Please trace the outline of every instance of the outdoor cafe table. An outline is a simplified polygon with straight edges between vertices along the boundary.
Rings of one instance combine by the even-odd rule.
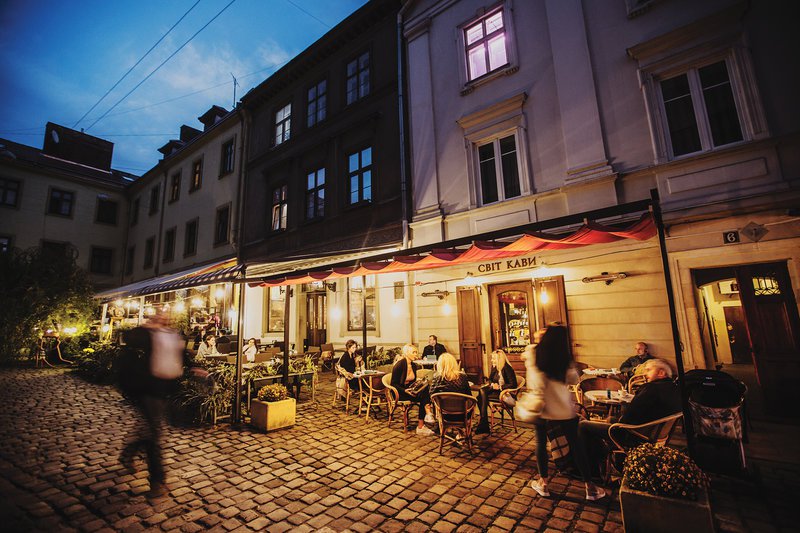
[[[630,403],[634,396],[623,390],[609,391],[611,390],[590,390],[583,393],[584,398],[589,400],[594,403],[604,405],[609,408],[609,418],[620,417],[623,406]]]
[[[359,410],[363,401],[367,401],[367,409],[366,418],[368,421],[369,415],[369,407],[373,404],[374,392],[380,393],[383,389],[382,379],[386,372],[374,370],[367,370],[353,373],[353,376],[359,380],[360,389],[359,406]]]
[[[582,371],[586,376],[597,377],[614,377],[618,378],[621,374],[618,368],[586,368]]]

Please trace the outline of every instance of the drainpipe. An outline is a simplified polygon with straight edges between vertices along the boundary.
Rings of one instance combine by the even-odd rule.
[[[689,455],[694,458],[695,446],[691,414],[688,403],[688,392],[685,385],[685,373],[682,349],[676,314],[676,308],[672,286],[671,276],[665,239],[665,233],[661,211],[658,190],[654,188],[651,192],[651,207],[654,220],[657,228],[665,285],[668,301],[678,376],[680,390],[685,432],[686,436]]]
[[[242,242],[242,228],[244,220],[243,209],[244,202],[246,155],[247,155],[246,146],[250,115],[244,107],[239,106],[238,111],[241,122],[241,139],[239,145],[239,165],[236,207],[236,226],[233,232],[233,244],[237,259],[237,265],[244,265],[241,242]],[[238,305],[238,332],[239,341],[236,354],[235,385],[233,408],[232,424],[240,424],[242,415],[241,404],[241,391],[243,355],[245,299],[245,288],[244,283],[238,283],[239,294]]]
[[[159,267],[161,259],[162,242],[163,234],[163,225],[166,201],[167,177],[167,169],[163,159],[158,162],[162,168],[163,176],[162,187],[161,191],[162,195],[159,208],[160,212],[158,228],[156,239],[156,244],[154,252],[154,277],[158,276],[159,272]]]
[[[414,1],[410,0],[402,5],[397,15],[397,67],[398,89],[398,116],[400,151],[400,177],[402,220],[402,249],[407,249],[409,245],[409,205],[407,177],[406,155],[405,112],[404,70],[403,35],[403,17],[406,11]]]

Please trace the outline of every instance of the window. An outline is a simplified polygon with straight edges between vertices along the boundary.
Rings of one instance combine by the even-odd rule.
[[[278,110],[275,116],[275,146],[279,145],[289,140],[291,131],[291,103]]]
[[[155,246],[155,237],[151,237],[146,240],[145,245],[144,259],[143,268],[147,269],[152,267],[153,265]]]
[[[310,220],[312,219],[324,217],[325,191],[325,169],[321,168],[311,172],[307,176],[306,199],[306,219]]]
[[[169,195],[169,201],[170,203],[174,202],[178,200],[180,196],[181,173],[180,171],[172,174]]]
[[[227,243],[229,239],[230,204],[217,208],[216,213],[214,231],[214,243],[215,245]]]
[[[353,103],[358,100],[367,96],[370,92],[370,52],[366,52],[346,65],[346,101],[348,105]]]
[[[199,219],[195,219],[186,223],[185,232],[184,256],[187,256],[195,254],[197,249],[198,229]]]
[[[221,152],[220,177],[221,176],[231,173],[234,169],[234,140],[232,139],[222,145]]]
[[[197,159],[192,164],[192,174],[190,186],[189,191],[192,192],[201,188],[202,184],[202,177],[203,163],[202,159]]]
[[[267,332],[284,332],[285,299],[285,288],[281,287],[269,287],[267,294]]]
[[[57,189],[51,189],[48,207],[48,214],[53,214],[63,216],[71,216],[74,202],[74,193]]]
[[[363,330],[363,306],[364,298],[366,298],[366,320],[368,330],[376,330],[376,306],[375,275],[365,276],[366,280],[366,291],[362,283],[362,277],[358,277],[348,278],[348,330]]]
[[[372,166],[372,150],[370,146],[360,151],[348,155],[349,204],[353,205],[362,202],[370,201],[372,196],[372,182],[371,178]]]
[[[323,80],[308,90],[307,117],[307,126],[311,127],[325,119],[326,115],[327,101],[327,85],[326,80]]]
[[[12,241],[11,237],[7,236],[0,236],[0,253],[4,253],[9,251],[12,245]]]
[[[467,79],[471,81],[481,77],[508,64],[508,60],[506,32],[502,10],[497,10],[464,28],[464,39],[467,69]]]
[[[17,207],[18,202],[20,182],[15,180],[4,178],[0,178],[0,206],[7,207]]]
[[[272,195],[272,214],[271,229],[274,231],[282,230],[286,229],[287,225],[288,204],[287,199],[287,185],[282,185],[282,186],[275,188]]]
[[[515,135],[512,134],[478,146],[477,148],[479,167],[481,196],[480,200],[483,205],[520,196],[521,192],[519,170]]]
[[[175,245],[176,237],[176,228],[173,227],[166,231],[164,235],[163,254],[163,263],[170,262],[174,260]]]
[[[127,250],[126,256],[125,267],[125,275],[130,275],[133,273],[133,269],[135,256],[135,246],[130,246]]]
[[[159,208],[159,199],[160,189],[159,185],[157,185],[151,189],[150,194],[150,205],[149,214],[152,215],[158,212]]]
[[[118,202],[99,197],[98,197],[97,201],[96,222],[106,224],[115,225],[117,224]]]
[[[138,222],[138,218],[140,207],[140,197],[136,197],[133,202],[131,212],[131,220],[130,225],[135,226]]]
[[[98,274],[104,274],[108,275],[112,274],[112,265],[113,251],[112,249],[96,247],[91,247],[91,255],[89,269],[91,273]]]
[[[724,60],[660,81],[660,87],[669,135],[672,155],[677,156],[708,150],[743,140],[743,135],[727,65]]]

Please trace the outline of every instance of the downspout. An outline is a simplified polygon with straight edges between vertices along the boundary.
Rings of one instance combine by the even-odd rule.
[[[166,166],[163,159],[158,162],[162,169],[163,174],[162,189],[162,195],[159,208],[160,212],[158,231],[156,237],[156,248],[154,251],[154,277],[158,276],[159,272],[159,267],[161,259],[160,254],[162,249],[163,225],[166,201],[167,173]]]
[[[237,265],[245,265],[241,246],[244,220],[243,209],[244,202],[246,155],[246,145],[250,116],[245,108],[241,104],[238,108],[241,122],[241,141],[239,147],[239,175],[236,206],[236,226],[233,232],[233,245],[236,252]],[[237,284],[239,289],[237,332],[239,341],[236,354],[235,385],[232,423],[238,425],[241,421],[242,413],[240,400],[242,389],[244,324],[245,300],[245,284],[242,282]]]
[[[407,156],[405,126],[405,107],[404,103],[405,95],[404,86],[405,82],[404,77],[403,28],[403,17],[407,9],[413,2],[409,0],[402,5],[397,15],[397,57],[398,99],[398,118],[400,149],[400,174],[402,226],[402,244],[401,249],[407,249],[409,245],[409,195],[406,160]]]
[[[668,256],[665,239],[665,233],[661,211],[658,190],[654,188],[650,190],[652,203],[651,208],[658,235],[665,285],[668,301],[678,376],[678,382],[680,389],[684,431],[686,435],[688,452],[694,458],[695,446],[692,421],[688,401],[688,393],[685,383],[685,372],[682,351],[682,345],[679,332]]]

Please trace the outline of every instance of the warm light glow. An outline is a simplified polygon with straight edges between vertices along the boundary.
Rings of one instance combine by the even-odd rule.
[[[46,332],[47,334],[51,334],[55,331],[51,329],[47,329]]]
[[[395,317],[399,317],[402,313],[402,309],[401,305],[396,302],[392,304],[391,309],[391,316]]]
[[[116,306],[121,307],[123,305],[123,301],[120,299],[118,300],[116,300],[115,303]]]
[[[181,312],[185,311],[186,307],[184,302],[182,301],[178,301],[175,307],[175,309],[177,312]]]
[[[168,312],[170,310],[170,306],[169,303],[165,303],[162,308],[163,313],[164,312]]]
[[[452,310],[450,305],[448,302],[444,302],[442,306],[442,314],[446,316],[450,315]]]
[[[228,312],[229,319],[232,321],[236,319],[236,311],[232,306]]]
[[[467,273],[464,279],[464,283],[469,286],[473,286],[478,284],[479,282],[472,272],[467,272]]]
[[[217,300],[220,300],[224,298],[225,292],[223,288],[217,288],[215,292],[215,296]]]
[[[539,297],[541,305],[542,304],[546,304],[548,303],[550,299],[548,294],[545,288],[543,286],[542,288]]]
[[[342,314],[341,309],[337,307],[332,307],[329,312],[330,317],[333,319],[337,320],[341,318]]]
[[[139,302],[135,300],[131,302],[131,308],[135,310],[138,310],[139,308]]]
[[[155,309],[151,306],[147,306],[145,309],[145,313],[148,315],[152,315],[155,314]]]
[[[194,297],[191,301],[191,306],[194,307],[202,307],[204,303],[202,299],[198,297]]]
[[[539,278],[544,277],[549,277],[554,275],[554,270],[548,267],[543,262],[535,271],[535,277]]]
[[[110,328],[109,324],[104,324],[102,327],[102,332],[107,333],[110,329]]]
[[[74,334],[77,332],[77,328],[75,327],[68,327],[64,328],[64,333],[70,334]]]

